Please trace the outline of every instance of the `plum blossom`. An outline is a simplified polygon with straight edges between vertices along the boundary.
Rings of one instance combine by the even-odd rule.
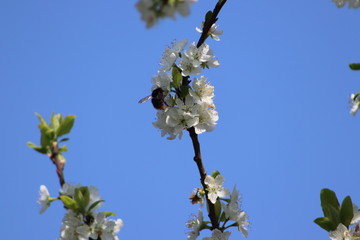
[[[202,70],[200,66],[201,65],[194,66],[194,65],[191,60],[187,57],[186,56],[182,56],[181,60],[179,62],[179,67],[181,68],[182,72],[181,71],[182,76],[198,75],[201,74]]]
[[[346,3],[346,2],[348,3],[348,7],[351,8],[359,8],[360,6],[360,0],[332,0],[337,6],[339,8],[343,7]]]
[[[184,17],[189,15],[190,11],[190,5],[196,2],[196,0],[176,0],[172,1],[154,0],[140,0],[136,5],[136,7],[141,14],[141,19],[146,23],[146,27],[149,28],[153,27],[157,23],[159,19],[167,17],[175,19],[175,14],[178,13]]]
[[[329,236],[331,240],[352,240],[354,239],[352,235],[349,231],[344,225],[340,223],[335,231],[331,231],[329,232]]]
[[[145,22],[146,22],[146,27],[148,28],[152,28],[150,27],[154,26],[157,21],[158,16],[157,18],[156,12],[151,10],[151,9],[153,5],[153,1],[151,0],[140,0],[136,5],[136,7],[141,14],[141,20]]]
[[[221,30],[217,30],[217,26],[218,27],[215,23],[210,27],[208,34],[210,37],[217,41],[221,41],[220,40],[219,36],[222,35],[223,31]],[[202,22],[202,27],[201,29],[197,27],[196,28],[196,32],[197,30],[200,34],[201,33],[203,32],[204,22]]]
[[[227,232],[222,232],[218,229],[214,229],[212,232],[212,236],[210,237],[206,237],[202,239],[205,240],[228,240],[231,233],[232,232],[226,231]]]
[[[192,89],[189,90],[189,94],[198,101],[204,102],[210,105],[213,105],[214,91],[214,86],[210,85],[206,78],[203,76],[199,77],[201,78],[194,78],[193,82],[192,83]]]
[[[160,70],[161,71],[165,71],[165,72],[170,70],[177,59],[180,55],[180,53],[184,48],[189,40],[185,39],[183,40],[182,40],[172,43],[172,47],[167,47],[164,52],[160,63],[162,66]]]
[[[182,53],[187,43],[186,39],[172,43],[165,51],[161,60],[161,67],[156,75],[151,79],[153,84],[151,88],[152,92],[160,87],[164,92],[164,101],[166,106],[158,111],[156,121],[152,123],[154,127],[160,129],[162,136],[166,136],[170,140],[174,139],[178,136],[181,140],[183,130],[194,127],[196,134],[212,131],[215,127],[219,117],[213,100],[214,96],[214,88],[207,80],[204,76],[190,80],[190,75],[197,75],[201,73],[203,68],[215,67],[219,66],[218,60],[214,59],[213,52],[207,44],[202,44],[198,49],[194,42]],[[141,103],[151,99],[152,96],[148,96],[138,101]],[[192,86],[189,85],[192,80]]]
[[[226,206],[223,202],[222,205],[223,210],[224,208],[225,216],[226,218],[236,222],[238,227],[238,230],[246,237],[248,236],[248,232],[247,228],[249,224],[248,219],[247,221],[247,216],[246,212],[241,210],[239,206],[239,192],[236,188],[236,186],[235,185],[231,194],[230,201]]]
[[[222,186],[223,182],[224,182],[224,178],[223,176],[219,174],[214,179],[212,176],[208,175],[206,176],[204,181],[207,186],[208,195],[208,199],[214,204],[215,204],[218,197],[222,198],[223,197],[230,195],[230,191],[226,188]]]
[[[208,44],[204,43],[199,47],[196,46],[194,42],[193,42],[184,53],[184,55],[194,68],[199,68],[199,67],[203,68],[208,67],[206,68],[212,67],[216,67],[220,65],[218,61],[214,59],[213,51],[210,48]],[[179,66],[182,70],[183,68],[183,63],[182,65],[180,61]]]
[[[161,130],[161,136],[163,137],[168,134],[169,135],[167,139],[171,140],[175,139],[178,134],[179,139],[181,139],[182,135],[182,131],[180,132],[176,131],[175,127],[173,127],[169,126],[166,122],[167,116],[168,118],[170,108],[168,108],[163,111],[158,111],[157,114],[157,121],[155,122],[153,122],[153,126]]]
[[[60,238],[57,240],[73,240],[84,239],[88,240],[89,234],[90,236],[90,231],[89,227],[85,226],[80,216],[77,216],[72,210],[68,210],[65,215],[62,221],[61,232]]]
[[[169,126],[174,128],[174,134],[176,135],[180,133],[183,129],[187,129],[192,127],[198,124],[199,123],[199,119],[197,115],[191,111],[192,109],[193,108],[188,108],[187,105],[183,104],[178,100],[179,107],[173,107],[168,110],[168,115],[166,119],[166,124]]]
[[[153,76],[152,81],[153,85],[154,84],[151,89],[151,91],[155,90],[157,88],[161,88],[166,92],[170,92],[170,85],[172,81],[172,77],[168,74],[165,72],[159,71],[158,74],[159,75]]]
[[[214,108],[213,110],[214,106],[213,105],[209,105],[206,103],[200,103],[195,106],[197,110],[198,118],[198,122],[199,123],[194,126],[196,134],[200,134],[204,132],[210,132],[214,130],[216,123],[218,119],[218,114]]]
[[[40,195],[38,200],[38,204],[41,206],[40,213],[40,214],[46,211],[46,209],[50,206],[51,200],[49,192],[46,186],[41,184],[39,193]]]
[[[353,204],[353,217],[350,224],[357,224],[360,219],[360,212],[357,205]]]
[[[350,115],[351,113],[354,117],[359,109],[360,102],[359,99],[359,95],[357,94],[351,94],[350,97],[350,104],[352,104],[351,110],[350,111]]]
[[[72,210],[68,210],[62,221],[61,234],[59,240],[88,240],[89,238],[96,239],[100,238],[106,240],[118,240],[118,237],[115,235],[119,232],[123,225],[123,221],[120,219],[115,220],[107,219],[104,213],[95,213],[90,217],[94,220],[89,222],[84,222],[84,217],[80,214],[75,214]]]
[[[189,232],[187,238],[189,240],[195,240],[199,235],[199,233],[201,229],[201,225],[203,221],[203,214],[201,210],[199,210],[198,215],[199,216],[194,216],[194,218],[188,221],[187,225],[189,229],[191,229],[193,230]]]
[[[83,186],[79,184],[75,185],[74,185],[67,183],[65,183],[60,191],[61,196],[62,195],[65,195],[70,197],[73,198],[75,193],[75,189]],[[94,203],[101,200],[101,198],[99,195],[97,187],[93,186],[89,186],[88,189],[90,193],[90,200],[87,206],[88,209],[93,203]],[[93,209],[94,210],[100,207],[101,207],[102,203],[98,203]]]
[[[104,213],[97,213],[94,218],[95,220],[92,227],[91,228],[91,232],[90,236],[92,239],[96,239],[100,238],[106,240],[118,240],[118,238],[115,234],[119,232],[123,225],[123,221],[120,219],[116,220],[110,220],[106,219],[106,217]]]

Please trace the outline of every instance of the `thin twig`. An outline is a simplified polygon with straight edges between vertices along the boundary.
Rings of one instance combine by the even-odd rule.
[[[64,163],[60,161],[58,155],[59,157],[58,147],[57,143],[54,143],[52,147],[52,152],[50,156],[49,157],[53,163],[56,167],[56,172],[58,176],[61,187],[65,184],[64,173],[63,174],[64,167]]]
[[[215,209],[215,205],[211,203],[208,197],[208,193],[207,186],[205,183],[206,174],[207,174],[202,160],[199,139],[198,141],[198,136],[195,131],[194,126],[188,129],[193,145],[195,155],[194,160],[197,165],[199,171],[201,183],[205,192],[206,199],[209,210],[209,214],[208,215],[212,225],[212,229],[219,228],[219,223],[216,218]],[[197,49],[204,43],[208,36],[209,31],[212,25],[218,20],[217,16],[227,0],[219,0],[216,5],[212,13],[211,18],[207,21],[205,21],[202,33],[199,39],[197,45]],[[191,82],[187,79],[190,77],[186,76],[188,77],[183,77],[182,81],[182,85],[187,86]]]
[[[212,25],[218,20],[217,16],[227,0],[219,0],[214,9],[212,13],[212,15],[209,21],[206,21],[203,28],[202,33],[199,40],[197,44],[197,48],[198,48],[204,43],[208,36],[209,31]]]
[[[195,154],[194,159],[193,159],[197,165],[199,171],[201,183],[205,192],[206,199],[208,208],[209,208],[209,213],[208,215],[212,225],[212,229],[214,229],[219,228],[219,224],[216,218],[215,211],[215,205],[211,203],[211,202],[208,197],[207,185],[205,183],[206,171],[204,165],[202,161],[200,146],[200,144],[198,140],[198,136],[195,131],[194,127],[192,127],[188,129],[192,141]]]

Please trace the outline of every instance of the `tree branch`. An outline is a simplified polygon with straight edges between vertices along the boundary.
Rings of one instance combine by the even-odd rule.
[[[56,142],[54,142],[52,146],[52,152],[50,156],[49,157],[53,163],[56,167],[56,172],[58,176],[61,187],[65,184],[64,174],[63,172],[65,163],[61,161],[60,162],[59,157],[58,146]]]
[[[192,127],[188,129],[193,145],[195,155],[193,160],[194,160],[197,165],[199,171],[201,183],[205,192],[206,199],[208,208],[209,208],[209,213],[208,215],[212,225],[212,229],[214,229],[219,228],[219,224],[216,218],[215,211],[215,207],[208,198],[208,195],[207,186],[205,183],[205,178],[207,174],[204,165],[202,161],[201,151],[200,148],[200,144],[198,140],[198,136],[195,131],[194,127]]]
[[[214,9],[212,13],[211,17],[209,21],[205,21],[202,33],[199,40],[197,44],[197,48],[198,48],[204,43],[208,36],[209,31],[212,25],[218,20],[217,16],[227,0],[219,0]]]
[[[201,183],[205,192],[206,199],[209,210],[209,214],[208,215],[212,225],[212,229],[219,228],[219,224],[216,218],[215,209],[215,205],[211,203],[208,197],[207,185],[205,183],[206,171],[202,159],[199,140],[198,141],[198,136],[195,131],[194,126],[188,129],[193,145],[195,155],[194,160],[197,165],[200,176]],[[216,5],[213,11],[210,19],[205,21],[202,33],[199,39],[197,45],[197,49],[204,43],[208,36],[209,31],[212,25],[218,20],[217,16],[227,0],[219,0]],[[183,77],[182,81],[182,85],[185,86],[189,85],[190,81],[188,80],[189,76]]]

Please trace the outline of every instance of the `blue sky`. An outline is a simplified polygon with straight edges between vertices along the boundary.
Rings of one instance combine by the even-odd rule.
[[[0,208],[3,214],[0,222],[3,239],[57,239],[64,210],[60,203],[56,203],[43,214],[39,216],[37,202],[39,186],[45,184],[54,196],[58,192],[59,186],[54,167],[49,159],[26,147],[26,141],[39,142],[37,111],[48,120],[52,112],[77,115],[75,126],[69,137],[65,177],[68,182],[97,186],[106,202],[103,209],[116,212],[126,223],[119,235],[120,239],[185,239],[185,223],[198,208],[190,204],[188,198],[193,188],[200,186],[198,173],[194,162],[191,142],[186,132],[182,140],[167,141],[152,125],[156,112],[149,103],[139,105],[137,101],[150,93],[150,79],[156,73],[163,50],[174,40],[187,38],[191,42],[200,38],[194,27],[199,26],[205,13],[215,5],[215,1],[200,1],[192,7],[190,17],[162,21],[151,30],[146,28],[134,6],[136,1],[97,1],[93,0],[61,1],[0,0],[0,100],[2,135],[0,142],[2,149],[0,179],[3,184]],[[219,17],[218,23],[224,32],[220,42],[207,41],[222,65],[217,69],[206,70],[204,74],[215,87],[215,102],[220,118],[214,132],[201,134],[200,139],[204,163],[208,173],[218,169],[225,177],[225,186],[231,189],[235,183],[242,195],[242,207],[247,211],[251,222],[249,240],[274,239],[328,239],[326,232],[314,224],[313,220],[321,215],[319,192],[325,187],[335,190],[340,200],[349,194],[355,203],[360,204],[360,194],[357,184],[359,153],[357,144],[360,119],[349,114],[348,95],[360,90],[360,73],[351,71],[348,67],[349,62],[360,62],[359,29],[360,11],[346,8],[338,9],[330,0],[314,1],[292,1],[228,0]],[[241,234],[234,230],[231,239],[242,239]]]

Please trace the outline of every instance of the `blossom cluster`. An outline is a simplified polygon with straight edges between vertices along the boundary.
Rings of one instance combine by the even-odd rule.
[[[360,6],[360,0],[331,0],[336,3],[337,7],[339,8],[343,7],[346,3],[348,3],[348,7],[351,8],[359,8]]]
[[[350,97],[350,104],[352,105],[350,110],[350,114],[355,115],[359,109],[360,102],[359,97],[359,93],[355,94],[351,94]]]
[[[187,44],[187,40],[182,40],[172,43],[172,46],[167,48],[164,53],[160,62],[161,66],[157,75],[152,78],[153,85],[151,89],[153,92],[158,89],[162,89],[162,96],[156,100],[162,101],[164,107],[159,109],[157,113],[157,121],[152,124],[161,131],[162,136],[168,135],[168,139],[175,139],[177,136],[181,138],[183,130],[194,127],[196,133],[210,132],[214,129],[219,116],[215,109],[214,98],[214,88],[207,80],[204,76],[196,77],[189,81],[190,75],[201,75],[203,68],[213,68],[219,66],[219,62],[214,57],[213,52],[208,45],[204,43],[199,47],[192,42],[184,52],[183,50]]]
[[[212,230],[212,237],[204,237],[203,240],[228,240],[231,232],[225,230],[230,227],[237,227],[240,232],[246,237],[248,236],[248,230],[247,228],[249,224],[247,214],[245,211],[241,210],[239,205],[240,199],[239,193],[235,185],[231,194],[228,188],[223,187],[224,177],[219,172],[215,171],[211,176],[206,176],[205,181],[206,187],[207,185],[206,191],[203,189],[197,189],[195,193],[190,197],[193,201],[194,197],[200,199],[200,196],[205,197],[205,192],[207,192],[207,197],[211,203],[216,205],[220,208],[220,212],[218,221],[223,223],[222,227]],[[188,221],[187,225],[190,230],[187,236],[187,240],[195,240],[200,235],[200,231],[206,229],[211,229],[211,227],[207,225],[208,221],[204,221],[203,212],[199,209],[198,215],[193,217],[192,219]],[[233,223],[227,226],[224,225],[230,221],[233,221]],[[204,200],[198,200],[197,202],[202,204]]]
[[[354,203],[353,205],[353,217],[350,223],[349,227],[347,227],[341,223],[338,225],[336,230],[335,231],[331,231],[329,232],[329,236],[331,240],[360,240],[360,233],[359,226],[360,216],[360,212],[358,208]]]
[[[67,211],[62,221],[61,232],[60,236],[57,240],[86,240],[91,239],[114,240],[118,240],[117,234],[123,226],[123,222],[121,219],[113,220],[107,218],[110,216],[115,214],[111,212],[97,212],[93,211],[100,207],[103,201],[99,195],[96,187],[92,186],[86,187],[79,185],[76,186],[65,183],[60,191],[60,196],[57,198],[51,198],[47,189],[43,184],[40,188],[40,197],[38,202],[41,206],[40,214],[44,212],[51,202],[58,199],[62,200]]]
[[[136,7],[141,14],[141,19],[146,23],[146,27],[149,28],[155,25],[160,18],[169,17],[175,19],[175,14],[178,13],[182,16],[188,16],[190,12],[189,5],[195,3],[197,0],[140,0],[136,5]]]

